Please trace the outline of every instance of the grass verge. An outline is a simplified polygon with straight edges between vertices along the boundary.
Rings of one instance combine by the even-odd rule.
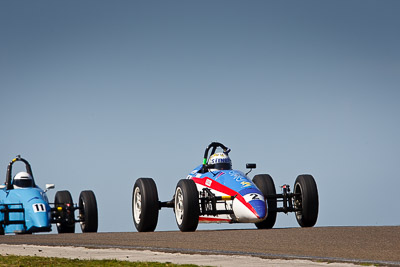
[[[113,260],[83,260],[75,259],[57,258],[53,258],[33,256],[18,256],[11,255],[7,256],[0,256],[0,266],[13,266],[26,267],[33,266],[31,267],[44,266],[90,266],[105,266],[109,267],[122,266],[145,267],[195,267],[198,265],[180,265],[169,263],[147,262],[133,262]]]

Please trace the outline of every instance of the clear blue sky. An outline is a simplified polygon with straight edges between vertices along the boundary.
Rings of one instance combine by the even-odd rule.
[[[56,189],[49,192],[52,201],[56,190],[70,189],[75,202],[83,189],[91,189],[96,193],[99,209],[99,232],[134,231],[131,212],[131,198],[134,181],[140,177],[153,177],[157,183],[161,200],[171,200],[176,183],[201,162],[205,147],[212,141],[219,141],[230,147],[234,168],[244,170],[245,162],[256,162],[258,167],[252,174],[270,173],[278,186],[286,183],[293,185],[297,174],[310,173],[316,178],[320,196],[320,213],[317,226],[360,225],[399,225],[400,153],[400,1],[394,1],[84,1],[20,1],[2,0],[0,4],[0,163],[5,180],[7,163],[19,153],[31,163],[36,181],[42,187],[47,183],[56,183]],[[157,230],[178,230],[171,210],[161,210]],[[276,227],[298,227],[293,215],[279,214]],[[198,229],[255,228],[251,224],[223,225],[201,225]]]

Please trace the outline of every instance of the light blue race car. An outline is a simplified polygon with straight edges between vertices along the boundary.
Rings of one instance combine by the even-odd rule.
[[[46,193],[49,189],[55,188],[54,184],[46,184],[46,190],[43,190],[37,186],[34,180],[31,167],[27,160],[17,156],[8,165],[5,184],[0,186],[0,235],[7,233],[28,234],[40,232],[48,232],[52,230],[51,224],[54,222],[57,226],[58,233],[75,233],[75,223],[80,222],[82,232],[97,232],[98,224],[98,215],[96,198],[93,192],[89,190],[81,192],[78,205],[73,203],[70,192],[65,190],[56,192],[54,203],[49,203]],[[25,164],[26,172],[19,172],[12,179],[12,167],[15,162],[21,162]],[[75,218],[75,210],[79,210],[79,217]]]
[[[212,142],[206,149],[204,154],[203,163],[190,172],[186,179],[182,179],[178,183],[172,200],[163,202],[159,201],[156,184],[152,178],[138,178],[133,186],[132,205],[133,220],[136,228],[139,232],[154,231],[157,225],[159,210],[164,207],[173,208],[177,224],[181,231],[195,231],[199,223],[254,223],[258,229],[268,229],[274,226],[278,212],[295,212],[298,223],[303,227],[313,227],[317,221],[319,204],[317,187],[313,176],[307,174],[299,175],[294,183],[294,192],[290,191],[289,185],[282,185],[282,194],[277,194],[272,177],[267,174],[257,174],[252,180],[247,176],[252,169],[256,168],[256,164],[247,164],[246,168],[251,169],[245,174],[238,170],[233,170],[229,155],[230,149],[220,143]],[[278,201],[282,203],[281,207],[277,206]],[[217,153],[217,149],[223,150]]]

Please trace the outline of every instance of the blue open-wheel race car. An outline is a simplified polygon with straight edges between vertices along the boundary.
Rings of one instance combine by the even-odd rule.
[[[51,224],[55,223],[57,226],[58,233],[75,233],[75,223],[80,222],[82,232],[97,232],[98,224],[98,214],[96,198],[92,190],[86,190],[81,192],[79,198],[79,204],[74,204],[70,192],[66,190],[56,192],[54,203],[49,203],[46,193],[49,189],[55,188],[54,184],[46,184],[46,189],[44,190],[37,186],[34,180],[31,167],[27,160],[17,156],[8,165],[5,184],[0,185],[0,236],[6,233],[29,234],[39,232],[48,232],[52,230]],[[12,165],[17,162],[21,162],[25,164],[26,171],[18,173],[12,178]],[[79,211],[78,217],[75,219],[75,210]]]
[[[195,231],[199,223],[254,223],[258,229],[268,229],[274,226],[278,212],[295,212],[297,221],[301,227],[313,227],[317,221],[319,205],[317,186],[312,175],[306,174],[300,175],[296,178],[292,193],[288,184],[281,186],[283,192],[277,195],[274,182],[271,176],[267,174],[259,174],[254,176],[252,180],[247,176],[252,169],[256,168],[256,164],[250,163],[245,165],[249,170],[246,174],[238,170],[233,170],[229,155],[230,149],[218,142],[213,142],[205,149],[203,163],[191,171],[186,179],[182,179],[178,182],[172,200],[163,202],[159,201],[156,184],[152,178],[138,178],[133,186],[132,205],[133,221],[137,231],[142,232],[154,231],[157,225],[159,210],[165,207],[173,208],[177,224],[181,231]],[[223,151],[217,153],[217,149]]]

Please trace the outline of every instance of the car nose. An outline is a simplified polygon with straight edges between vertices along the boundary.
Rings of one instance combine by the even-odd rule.
[[[243,203],[236,198],[233,201],[233,208],[234,214],[237,220],[237,222],[250,223],[256,223],[262,221],[266,216],[266,205],[264,201],[260,200],[253,200],[247,203]]]
[[[253,200],[248,203],[253,207],[257,214],[256,214],[259,219],[264,219],[266,217],[267,213],[267,208],[265,202],[266,201],[258,200]]]

